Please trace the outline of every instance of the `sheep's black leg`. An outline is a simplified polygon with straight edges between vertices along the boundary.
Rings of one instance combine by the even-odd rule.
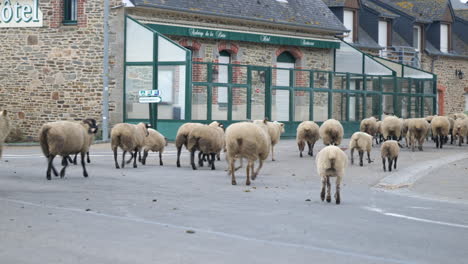
[[[203,152],[199,151],[198,156],[198,163],[200,167],[203,167],[204,163]]]
[[[354,162],[354,148],[351,148],[351,153],[350,151],[351,157],[351,163],[353,166]]]
[[[220,161],[220,153],[217,153],[216,155],[217,161]]]
[[[141,155],[141,151],[137,151],[138,153],[138,160],[140,163],[142,158]],[[135,157],[136,157],[136,156],[135,155]]]
[[[313,148],[311,143],[307,143],[308,147],[308,154],[309,156],[313,156]]]
[[[55,157],[55,155],[49,155],[48,158],[48,165],[46,175],[47,180],[51,180],[51,173],[52,167],[54,170],[54,174],[56,173],[55,168],[53,168],[53,160]]]
[[[233,158],[229,158],[228,163],[229,161],[229,171],[231,175],[231,183],[232,185],[236,185],[237,184],[235,178],[234,171],[235,173],[235,159]]]
[[[163,164],[162,157],[162,153],[163,152],[159,151],[159,156],[160,166],[164,165]]]
[[[137,168],[137,156],[140,152],[138,150],[134,150],[133,159],[133,168]]]
[[[251,174],[250,176],[251,169],[250,168],[254,166],[254,165],[253,161],[249,160],[246,168],[246,184],[248,187],[251,183],[250,178]]]
[[[368,151],[367,154],[368,159],[368,163],[371,163],[372,161],[370,157],[370,151]]]
[[[60,177],[63,178],[64,178],[66,169],[68,165],[68,160],[67,158],[63,158],[62,161],[62,165],[65,166],[61,169],[60,173]]]
[[[86,165],[85,158],[86,153],[82,152],[81,155],[81,162],[83,170],[83,175],[84,177],[88,177],[88,174],[86,170],[85,163]]]
[[[359,151],[360,165],[362,168],[363,164],[363,159],[364,151]]]
[[[304,149],[305,145],[303,141],[301,141],[297,143],[298,145],[298,147],[300,154],[299,156],[302,158],[303,157],[302,153]]]
[[[86,152],[87,159],[87,163],[90,163],[90,159],[89,152],[90,151]]]
[[[120,168],[118,163],[117,160],[117,149],[116,147],[113,151],[114,155],[115,166],[118,170]]]
[[[394,169],[398,168],[397,167],[397,161],[398,157],[395,157],[394,162]]]
[[[191,165],[193,170],[197,170],[197,168],[195,164],[195,150],[192,150],[191,153],[190,157],[191,161]]]
[[[52,163],[52,171],[55,177],[58,177],[59,173],[58,175],[58,172],[53,165]]]
[[[382,158],[383,168],[384,172],[386,172],[386,158],[384,157]]]
[[[75,164],[73,165],[77,165],[77,159],[78,153],[76,153],[73,159],[73,161],[72,161],[70,156],[69,158],[69,162]]]
[[[314,156],[313,151],[313,147],[314,149],[315,142],[311,144],[311,150],[310,148],[311,156]]]
[[[327,179],[326,185],[327,183],[327,195],[326,200],[329,204],[331,201],[331,192],[330,177],[327,176],[327,177],[326,181]]]
[[[180,158],[182,146],[178,147],[177,148],[177,161],[176,163],[177,167],[180,167]]]
[[[146,165],[146,160],[148,155],[148,151],[146,150],[144,150],[142,160],[141,161],[142,165]]]
[[[437,137],[436,135],[434,140],[436,144],[436,148],[439,148],[439,144],[438,135]]]
[[[392,169],[393,159],[388,158],[388,163],[389,161],[388,168],[391,173]]]
[[[216,153],[212,153],[211,156],[211,169],[214,170],[215,170],[215,163]]]
[[[445,141],[445,137],[444,136],[440,136],[439,143],[440,141],[440,148],[442,149],[443,148],[443,144]]]
[[[322,177],[322,185],[321,194],[320,196],[322,201],[326,200],[325,199],[325,195],[326,181],[325,177]]]
[[[336,187],[335,198],[336,204],[340,204],[341,201],[340,196],[340,188],[341,180],[341,176],[338,176],[336,179]]]
[[[122,156],[122,160],[121,167],[124,168],[125,162],[125,156],[127,152],[128,151],[123,151]]]

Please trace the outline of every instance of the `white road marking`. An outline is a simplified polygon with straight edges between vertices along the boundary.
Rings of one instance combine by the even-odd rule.
[[[239,240],[257,242],[263,244],[267,244],[271,245],[312,250],[339,255],[364,259],[375,261],[378,263],[413,264],[413,262],[371,255],[336,249],[325,247],[313,246],[279,241],[259,239],[257,238],[234,234],[186,226],[147,220],[135,217],[121,216],[114,215],[89,211],[87,212],[81,209],[66,207],[62,207],[40,204],[24,201],[4,198],[0,198],[1,201],[3,201],[42,208],[52,209],[73,212],[83,214],[115,219],[123,221],[135,222],[183,230],[193,230],[199,233],[204,233]]]

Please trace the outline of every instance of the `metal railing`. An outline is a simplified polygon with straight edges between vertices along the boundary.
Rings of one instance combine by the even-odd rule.
[[[415,49],[414,47],[404,46],[390,46],[392,47],[387,47],[380,51],[380,57],[386,58],[396,62],[411,66],[419,69],[421,66],[420,56],[420,52]]]

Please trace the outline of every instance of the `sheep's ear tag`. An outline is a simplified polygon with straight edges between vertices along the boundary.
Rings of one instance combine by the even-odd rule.
[[[153,126],[150,124],[146,124],[146,128],[151,128]]]

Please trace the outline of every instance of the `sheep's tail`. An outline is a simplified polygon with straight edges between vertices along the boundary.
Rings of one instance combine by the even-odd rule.
[[[337,155],[336,151],[330,151],[328,155],[328,158],[330,162],[330,167],[331,169],[335,169],[335,164],[337,159]]]
[[[440,126],[438,127],[436,127],[436,135],[440,135],[441,137],[442,133],[442,127]]]
[[[48,141],[47,137],[49,129],[52,127],[48,126],[44,126],[41,130],[39,137],[41,147],[43,154],[47,157],[48,157],[50,153]]]
[[[242,146],[243,140],[242,138],[237,138],[236,140],[237,142],[237,146],[238,144],[239,148]]]

